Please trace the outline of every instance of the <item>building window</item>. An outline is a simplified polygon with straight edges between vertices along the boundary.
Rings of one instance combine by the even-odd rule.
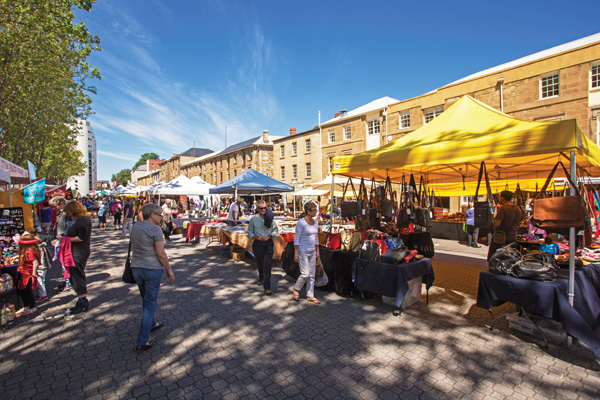
[[[374,119],[376,120],[368,121],[367,124],[367,131],[368,135],[380,134],[380,123],[379,119]]]
[[[444,107],[443,106],[439,106],[439,107],[432,108],[424,110],[424,123],[428,123],[429,122],[438,116],[444,111]]]
[[[311,141],[310,139],[306,139],[305,142],[305,151],[306,153],[310,153],[311,151]]]
[[[328,159],[328,173],[331,173],[332,169],[332,162],[333,156],[329,156]]]
[[[400,113],[400,128],[409,128],[410,126],[410,111],[405,111]]]
[[[285,157],[285,147],[286,146],[282,145],[280,147],[280,156],[281,158]]]
[[[554,97],[559,95],[559,72],[554,74],[545,76],[541,78],[540,83],[540,98],[547,98]]]
[[[292,179],[297,179],[297,165],[295,164],[293,165],[292,166]]]
[[[328,132],[328,135],[329,143],[334,143],[335,141],[335,131],[334,129],[330,129]]]
[[[280,178],[283,182],[285,179],[285,168],[286,167],[282,166],[280,168]]]
[[[227,180],[231,179],[230,178],[230,172],[228,169],[227,174]]]
[[[351,138],[351,127],[348,125],[343,127],[343,134],[344,140],[350,140]]]
[[[311,163],[307,163],[305,164],[306,172],[306,178],[311,178]]]
[[[220,180],[222,184],[223,181],[223,172],[220,172]]]
[[[292,155],[297,155],[297,144],[298,143],[294,142],[292,144]]]
[[[597,63],[592,65],[591,72],[591,88],[600,88],[600,63]]]

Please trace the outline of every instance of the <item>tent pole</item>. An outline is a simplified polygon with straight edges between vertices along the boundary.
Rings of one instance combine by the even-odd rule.
[[[8,188],[9,202],[9,207],[12,208],[12,200],[11,179],[9,178]]]
[[[571,227],[569,230],[569,279],[568,296],[569,302],[573,307],[574,301],[574,292],[575,270],[576,235],[575,227]],[[573,183],[577,184],[576,167],[576,159],[575,152],[571,150],[570,155],[570,172],[573,182]],[[570,191],[571,197],[576,195],[575,187],[571,186]],[[572,338],[569,334],[568,339],[568,345],[572,345]]]
[[[331,181],[330,202],[330,226],[333,227],[334,215],[334,210],[337,210],[337,207],[334,208],[334,188],[335,174],[331,174]]]

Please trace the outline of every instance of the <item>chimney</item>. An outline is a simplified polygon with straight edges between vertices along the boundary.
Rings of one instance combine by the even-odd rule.
[[[263,143],[268,143],[269,141],[268,134],[268,130],[263,130]]]
[[[296,133],[296,128],[290,128],[290,135],[295,135]]]

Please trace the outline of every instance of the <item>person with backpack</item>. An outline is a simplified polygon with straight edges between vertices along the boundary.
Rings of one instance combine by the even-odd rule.
[[[98,212],[99,228],[101,230],[106,230],[106,210],[107,208],[103,201],[100,201],[99,204]]]

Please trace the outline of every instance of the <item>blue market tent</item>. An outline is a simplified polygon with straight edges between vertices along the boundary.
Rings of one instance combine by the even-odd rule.
[[[294,187],[274,179],[258,172],[252,169],[249,169],[209,190],[209,194],[221,194],[228,193],[249,194],[272,193],[289,192],[294,192]]]

